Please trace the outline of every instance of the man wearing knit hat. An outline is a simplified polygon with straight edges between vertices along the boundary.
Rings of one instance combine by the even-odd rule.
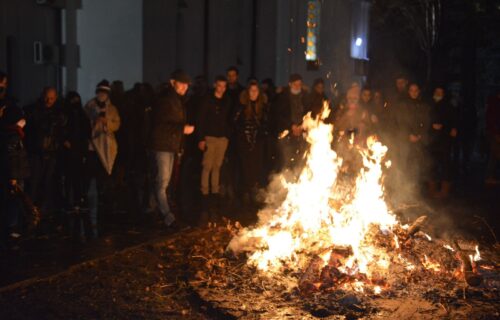
[[[192,134],[194,130],[194,126],[187,124],[185,105],[185,96],[191,81],[189,75],[185,72],[181,70],[176,70],[171,74],[170,81],[170,85],[165,91],[160,93],[153,105],[151,131],[148,146],[152,153],[156,170],[155,195],[166,226],[172,226],[175,220],[175,218],[169,206],[167,196],[167,188],[169,184],[174,164],[175,155],[182,152],[184,136]]]
[[[87,163],[89,170],[89,202],[93,227],[94,235],[97,235],[97,218],[98,190],[102,190],[104,183],[108,180],[112,173],[118,150],[118,146],[115,133],[120,127],[121,120],[117,108],[110,102],[110,93],[111,89],[108,80],[102,80],[96,87],[96,97],[90,100],[84,107],[86,113],[91,123],[91,139],[89,145],[89,155]]]

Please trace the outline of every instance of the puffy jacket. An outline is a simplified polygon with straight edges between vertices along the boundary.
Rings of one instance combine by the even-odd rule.
[[[180,152],[182,149],[184,127],[186,123],[186,114],[183,99],[171,87],[158,96],[154,104],[153,103],[152,116],[151,131],[149,140],[147,144],[149,149],[154,151],[175,152]]]

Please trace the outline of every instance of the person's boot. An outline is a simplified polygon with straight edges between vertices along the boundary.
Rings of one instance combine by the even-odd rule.
[[[438,194],[437,187],[437,182],[435,181],[429,181],[428,184],[428,193],[431,198],[437,198]]]
[[[220,214],[220,203],[221,203],[219,194],[211,194],[210,199],[210,207],[209,211],[210,215],[210,221],[212,222],[216,222],[219,220]]]
[[[201,204],[201,211],[208,212],[210,208],[210,196],[208,195],[202,195]]]
[[[443,181],[441,184],[441,190],[438,195],[438,198],[443,199],[447,199],[449,196],[450,191],[451,187],[451,182],[447,181]]]

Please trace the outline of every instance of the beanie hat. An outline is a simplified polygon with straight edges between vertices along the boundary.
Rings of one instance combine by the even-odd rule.
[[[177,69],[171,74],[170,79],[173,80],[184,83],[189,84],[191,83],[191,79],[189,75],[184,71],[180,69]]]
[[[97,84],[96,89],[96,93],[101,92],[105,92],[110,93],[111,89],[109,82],[105,79],[102,80],[102,81]]]

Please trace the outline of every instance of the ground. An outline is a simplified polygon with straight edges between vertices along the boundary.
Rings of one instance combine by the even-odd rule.
[[[328,296],[316,295],[304,297],[292,289],[288,294],[276,294],[272,281],[266,280],[250,269],[245,269],[245,273],[233,275],[234,283],[229,286],[209,285],[202,271],[207,267],[206,261],[198,256],[225,258],[223,249],[232,234],[226,225],[208,228],[189,227],[174,233],[167,231],[153,219],[139,215],[113,218],[109,220],[107,230],[100,239],[85,245],[74,244],[62,235],[55,235],[47,239],[32,239],[20,244],[20,249],[13,252],[3,252],[1,259],[0,319],[216,319],[220,318],[237,319],[304,319],[311,318],[344,319],[354,318],[364,313],[367,319],[434,319],[438,318],[491,319],[500,317],[498,289],[498,261],[491,261],[495,272],[484,275],[490,288],[463,286],[463,290],[453,291],[446,297],[438,296],[431,288],[417,297],[396,293],[376,297],[351,295],[346,292],[335,291]],[[457,234],[478,241],[488,257],[498,255],[499,249],[495,234],[498,229],[499,188],[484,188],[476,175],[458,184],[452,199],[445,202],[424,201],[405,209],[404,219],[427,213],[430,221],[428,233],[439,238]],[[249,286],[241,286],[244,280],[263,279],[259,291]],[[241,269],[245,261],[231,258],[222,268],[237,267]],[[228,214],[234,220],[242,208],[232,208]],[[211,271],[220,267],[211,265]],[[248,216],[242,220],[252,221]]]

